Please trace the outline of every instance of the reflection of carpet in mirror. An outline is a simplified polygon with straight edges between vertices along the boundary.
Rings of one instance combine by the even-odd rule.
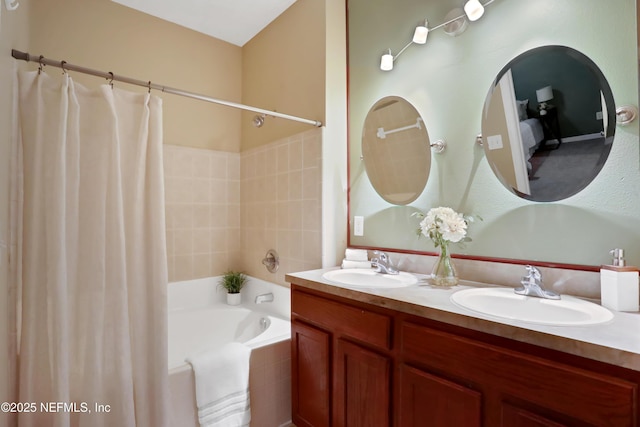
[[[531,158],[532,170],[529,177],[531,193],[530,199],[538,201],[555,201],[569,197],[587,186],[594,178],[600,170],[606,160],[610,145],[605,146],[605,141],[604,137],[580,141],[562,143],[558,149],[550,150],[537,150]]]

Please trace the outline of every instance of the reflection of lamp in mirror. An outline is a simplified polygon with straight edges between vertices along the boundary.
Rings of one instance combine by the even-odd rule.
[[[553,100],[553,91],[552,86],[547,86],[540,89],[536,90],[536,96],[539,103],[538,107],[540,111],[539,115],[546,115],[548,106],[547,101]]]

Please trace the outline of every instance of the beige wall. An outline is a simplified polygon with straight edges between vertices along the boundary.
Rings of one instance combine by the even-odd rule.
[[[30,21],[31,41],[14,47],[33,54],[67,61],[71,63],[135,78],[234,102],[241,102],[241,48],[142,13],[107,0],[57,0],[32,2]],[[240,144],[240,110],[168,94],[155,93],[164,99],[164,142],[170,144],[237,152]],[[74,73],[75,80],[89,86],[105,83],[99,79]],[[145,90],[121,83],[121,87],[130,90]],[[50,74],[60,73],[59,69],[47,69]]]
[[[260,33],[242,47],[243,68],[242,73],[242,103],[253,106],[308,119],[324,121],[325,103],[325,1],[311,0],[299,0]],[[264,126],[256,129],[250,122],[256,113],[242,112],[242,150],[253,148],[308,130],[310,125],[282,119],[267,118]]]

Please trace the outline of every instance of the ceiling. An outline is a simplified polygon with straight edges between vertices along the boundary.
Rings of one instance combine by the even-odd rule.
[[[297,0],[154,0],[112,0],[112,1],[162,19],[228,42],[238,46],[242,46],[251,39]]]

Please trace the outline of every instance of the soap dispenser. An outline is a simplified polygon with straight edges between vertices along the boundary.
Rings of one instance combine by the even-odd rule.
[[[613,255],[613,260],[611,265],[602,265],[600,270],[601,278],[601,303],[603,306],[616,311],[639,311],[639,271],[637,267],[625,266],[624,253],[623,249],[616,248],[609,252]]]

